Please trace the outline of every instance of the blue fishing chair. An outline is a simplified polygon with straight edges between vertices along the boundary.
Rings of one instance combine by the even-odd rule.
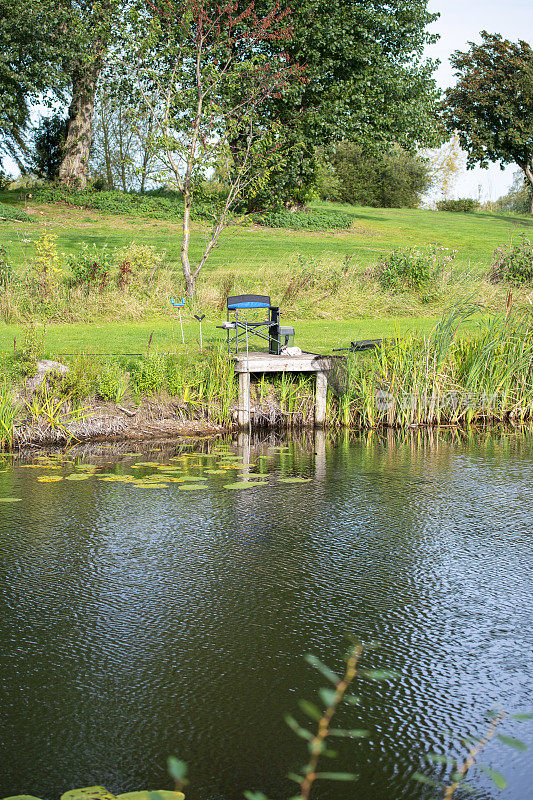
[[[294,334],[294,329],[281,328],[280,323],[279,307],[272,305],[270,297],[261,295],[240,295],[227,297],[227,321],[221,327],[227,331],[228,355],[233,349],[236,354],[241,350],[246,348],[246,342],[250,335],[257,337],[268,343],[269,354],[279,354],[282,347],[282,339]]]

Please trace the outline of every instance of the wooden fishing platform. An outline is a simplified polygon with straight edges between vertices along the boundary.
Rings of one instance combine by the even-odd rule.
[[[248,426],[250,421],[249,396],[251,374],[278,373],[288,372],[297,373],[316,373],[315,408],[315,427],[322,427],[325,422],[328,372],[332,369],[334,357],[303,353],[297,356],[277,355],[256,351],[247,353],[240,353],[234,356],[235,370],[239,377],[239,405],[238,420],[239,426],[243,428]]]

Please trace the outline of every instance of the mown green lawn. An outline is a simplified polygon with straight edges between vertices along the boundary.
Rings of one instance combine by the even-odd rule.
[[[150,352],[165,352],[183,349],[179,321],[156,319],[140,322],[49,325],[44,329],[44,344],[47,355],[54,358],[64,354],[83,352],[103,354],[146,354],[150,345]],[[296,335],[295,343],[304,350],[320,353],[330,352],[332,348],[347,346],[351,340],[359,339],[392,337],[414,330],[426,333],[438,322],[439,317],[427,317],[419,318],[411,316],[380,319],[331,321],[327,320],[299,320],[294,323]],[[24,335],[24,326],[0,324],[0,352],[9,352],[13,350],[15,337],[20,346]],[[204,345],[225,342],[225,333],[215,327],[221,320],[211,317],[204,320],[202,329]],[[196,321],[184,321],[185,348],[195,352],[200,348],[199,326]],[[250,338],[250,348],[265,349],[262,340]],[[286,319],[283,324],[290,324],[291,320]]]
[[[434,243],[458,251],[456,262],[465,267],[488,269],[494,248],[507,243],[523,232],[533,235],[533,220],[523,216],[483,213],[470,214],[404,209],[376,209],[315,202],[314,207],[353,212],[354,224],[350,231],[324,233],[278,229],[265,229],[258,226],[229,227],[223,234],[205,269],[204,281],[209,273],[230,272],[240,275],[260,267],[273,267],[286,264],[298,253],[303,256],[319,258],[328,254],[350,256],[355,262],[364,265],[377,261],[382,254],[396,248]],[[5,246],[11,260],[19,267],[23,267],[31,255],[31,240],[38,238],[44,227],[58,235],[58,249],[66,254],[78,252],[83,241],[115,249],[134,241],[166,250],[170,262],[179,266],[180,225],[170,221],[140,219],[46,204],[31,204],[31,200],[20,206],[33,215],[35,222],[0,222],[0,246]],[[198,258],[206,232],[196,223],[192,235],[191,260]]]

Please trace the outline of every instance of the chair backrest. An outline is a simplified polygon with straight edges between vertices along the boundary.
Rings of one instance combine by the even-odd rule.
[[[231,296],[227,298],[227,307],[228,311],[238,309],[246,309],[269,308],[271,307],[270,296],[253,295],[248,295]]]

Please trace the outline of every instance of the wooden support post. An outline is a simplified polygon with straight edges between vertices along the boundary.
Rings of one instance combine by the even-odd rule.
[[[239,405],[238,414],[238,421],[239,427],[244,428],[249,426],[249,409],[248,402],[250,386],[250,372],[239,372],[239,394],[238,401]]]
[[[318,371],[316,374],[316,385],[315,408],[315,426],[319,427],[323,427],[326,419],[327,382],[327,372],[323,371]]]

